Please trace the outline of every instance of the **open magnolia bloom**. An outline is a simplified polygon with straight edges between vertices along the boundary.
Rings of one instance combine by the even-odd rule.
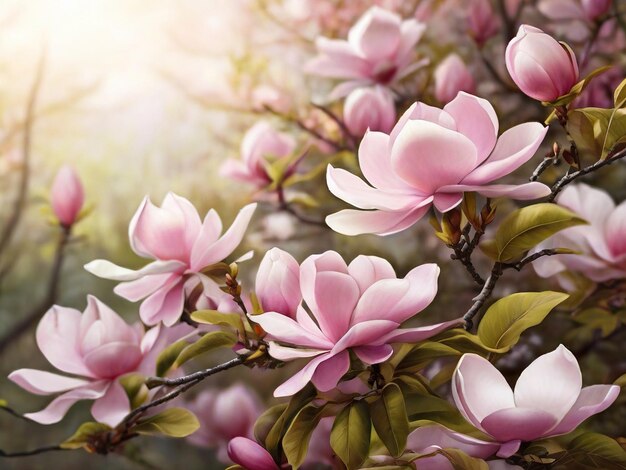
[[[561,344],[557,349],[534,360],[521,374],[513,391],[502,375],[489,361],[475,354],[465,354],[459,362],[452,378],[452,391],[454,400],[465,419],[503,445],[497,455],[506,459],[517,451],[522,441],[530,441],[571,432],[586,419],[608,408],[617,398],[621,387],[614,385],[594,385],[583,388],[580,368],[574,355]]]
[[[24,414],[28,418],[43,424],[51,424],[60,421],[72,405],[81,400],[95,400],[90,412],[97,421],[114,426],[130,411],[130,400],[118,379],[125,374],[136,372],[148,375],[154,373],[155,352],[160,341],[159,328],[153,328],[145,332],[142,324],[129,325],[111,309],[93,296],[89,296],[87,307],[83,313],[71,308],[54,306],[44,315],[37,328],[36,339],[38,347],[49,362],[59,370],[82,378],[64,376],[49,372],[31,369],[19,369],[9,374],[9,379],[30,392],[39,395],[60,394],[41,412]]]
[[[296,146],[296,142],[289,134],[278,132],[267,121],[259,121],[246,132],[241,144],[241,160],[229,159],[224,162],[220,169],[220,174],[226,177],[251,184],[260,189],[270,184],[272,180],[267,172],[267,165],[274,159],[283,159],[291,156]]]
[[[426,26],[415,19],[403,20],[399,15],[375,6],[365,12],[349,31],[347,40],[331,39],[320,37],[316,39],[317,56],[306,65],[306,72],[320,76],[348,80],[336,87],[331,96],[335,98],[343,97],[358,87],[376,84],[389,85],[405,77],[427,63],[427,61],[414,62],[414,52],[415,46],[424,33]]]
[[[265,313],[250,317],[268,333],[270,341],[269,353],[276,359],[286,361],[302,358],[313,358],[307,365],[275,390],[275,397],[289,396],[299,391],[310,381],[321,391],[328,391],[334,388],[350,366],[350,350],[365,364],[381,363],[393,354],[392,343],[420,341],[458,324],[460,319],[418,328],[402,329],[401,324],[428,306],[436,296],[439,267],[433,263],[416,267],[402,279],[398,279],[391,265],[384,259],[372,256],[358,256],[348,266],[338,253],[331,251],[308,257],[301,265],[298,271],[289,268],[297,264],[290,255],[275,248],[265,255],[274,259],[274,264],[285,263],[288,267],[278,270],[275,265],[273,281],[260,285],[259,299],[277,297],[273,305],[281,305],[282,298],[298,299],[295,316],[291,317],[291,311],[268,311],[264,306]],[[310,313],[303,307],[302,300],[308,306]],[[293,306],[282,302],[287,310]]]
[[[418,102],[411,106],[400,119],[389,135],[381,132],[369,132],[365,134],[358,151],[359,165],[364,176],[371,185],[345,170],[328,167],[327,184],[333,194],[361,210],[346,209],[327,217],[326,222],[333,230],[346,235],[369,233],[388,235],[404,230],[424,216],[432,205],[441,212],[447,212],[462,202],[464,192],[477,192],[487,197],[507,197],[521,200],[534,199],[548,195],[551,191],[545,184],[535,182],[518,185],[490,184],[495,180],[511,173],[529,160],[543,140],[548,128],[537,122],[522,123],[506,131],[498,138],[498,120],[492,105],[482,98],[462,92],[441,110]]]
[[[584,184],[569,185],[557,198],[558,204],[572,211],[589,222],[589,224],[569,228],[559,232],[538,245],[533,251],[539,251],[548,248],[569,248],[577,251],[577,254],[566,254],[538,259],[532,264],[535,270],[541,277],[550,277],[566,271],[578,272],[595,282],[600,282],[626,277],[626,201],[617,206],[607,192]]]
[[[137,255],[156,260],[137,271],[118,266],[106,260],[94,260],[85,266],[86,270],[100,277],[124,282],[115,287],[114,292],[131,302],[145,299],[140,306],[141,320],[149,326],[162,322],[167,326],[173,325],[179,318],[183,311],[186,293],[202,283],[213,282],[201,274],[204,269],[222,261],[231,254],[240,244],[257,204],[249,204],[240,211],[230,228],[222,235],[222,222],[216,211],[211,209],[202,222],[194,205],[186,199],[170,192],[166,195],[161,206],[157,207],[146,197],[132,218],[129,228],[129,236],[132,249]]]

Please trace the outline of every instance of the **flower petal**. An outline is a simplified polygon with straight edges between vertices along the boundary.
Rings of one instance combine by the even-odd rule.
[[[317,368],[321,363],[330,358],[335,354],[327,353],[319,356],[310,361],[304,368],[295,374],[278,387],[274,392],[276,398],[290,396],[296,393],[306,386],[311,379]]]
[[[376,364],[381,363],[385,361],[390,358],[393,353],[393,347],[388,344],[384,344],[377,346],[361,346],[353,348],[354,352],[360,360],[367,364]]]
[[[374,256],[358,255],[348,266],[348,272],[356,281],[362,294],[373,284],[378,281],[384,279],[396,279],[396,274],[391,264],[383,258]]]
[[[329,351],[326,350],[312,349],[295,348],[283,346],[273,341],[269,341],[269,354],[276,359],[283,361],[290,361],[296,359],[314,357]]]
[[[553,427],[558,421],[554,415],[548,412],[534,408],[512,407],[514,408],[501,409],[492,413],[482,420],[481,425],[484,430],[496,440],[500,442],[505,442],[517,440],[526,441],[532,441],[542,436],[545,432]]]
[[[331,349],[334,344],[327,339],[313,334],[291,318],[276,312],[267,312],[250,318],[257,323],[275,340],[303,347],[308,347],[316,349]]]
[[[89,382],[85,380],[64,376],[44,371],[29,369],[20,369],[10,373],[8,378],[21,387],[31,393],[39,395],[46,395],[53,394],[70,390],[87,385]]]
[[[386,343],[383,339],[387,333],[393,331],[399,327],[399,323],[388,320],[371,320],[356,324],[349,329],[346,333],[334,346],[332,351],[336,353],[351,347],[360,346],[380,345]]]
[[[115,265],[109,261],[100,259],[92,261],[84,266],[85,270],[101,278],[122,281],[131,281],[139,279],[145,276],[150,275],[178,272],[185,268],[186,264],[178,260],[156,261],[149,264],[138,270],[133,270]]]
[[[121,297],[132,302],[140,300],[154,293],[158,289],[162,287],[170,278],[170,273],[166,273],[164,274],[156,274],[150,275],[131,281],[120,283],[114,288],[114,292]]]
[[[516,406],[526,408],[531,408],[544,411],[553,415],[560,421],[572,407],[581,392],[582,380],[581,372],[577,361],[573,354],[561,344],[557,349],[541,356],[534,360],[521,374],[515,386],[514,394]]]
[[[326,222],[329,227],[335,231],[342,234],[351,236],[370,233],[382,236],[389,235],[402,231],[411,226],[426,214],[433,199],[432,196],[423,201],[417,208],[411,210],[401,211],[382,211],[378,210],[366,211],[346,209],[330,215],[326,217]]]
[[[524,183],[526,184],[516,185],[499,184],[493,185],[468,185],[462,184],[445,186],[439,189],[440,192],[444,192],[455,193],[460,191],[467,192],[477,192],[482,195],[490,198],[505,197],[517,200],[532,200],[541,198],[549,195],[551,191],[549,187],[542,183],[536,182]]]
[[[438,449],[449,448],[453,448],[458,449],[473,457],[485,459],[495,454],[500,447],[498,443],[490,442],[474,438],[452,430],[440,425],[428,425],[417,428],[408,435],[406,448],[416,453],[425,454],[432,452]],[[421,460],[417,460],[418,465]]]
[[[118,381],[113,381],[110,385],[105,394],[94,402],[91,408],[92,415],[97,421],[113,427],[120,423],[125,416],[130,412],[131,408],[130,402],[125,390]]]
[[[312,377],[312,382],[319,391],[325,392],[335,388],[343,375],[349,370],[350,364],[350,359],[349,354],[346,350],[336,355],[331,357],[319,364]]]
[[[161,288],[144,300],[140,306],[140,317],[145,324],[150,326],[155,325],[162,321],[167,326],[172,326],[178,319],[183,311],[185,297],[184,290],[184,284],[179,276],[173,276],[171,280]]]
[[[384,336],[381,340],[388,343],[416,343],[425,340],[441,332],[451,328],[460,326],[463,322],[462,318],[452,320],[436,324],[413,328],[405,328],[399,329]]]

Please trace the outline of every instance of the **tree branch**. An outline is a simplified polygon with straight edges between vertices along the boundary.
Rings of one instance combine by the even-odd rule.
[[[497,261],[493,267],[490,274],[485,283],[480,293],[473,299],[474,303],[463,317],[465,324],[465,330],[471,330],[473,326],[473,319],[477,313],[478,313],[485,302],[491,295],[495,287],[498,280],[501,276],[503,272],[503,265]]]
[[[0,458],[8,458],[23,457],[32,456],[44,453],[56,451],[66,451],[71,449],[64,448],[59,445],[53,445],[39,448],[28,451],[23,451],[11,453],[0,450]]]
[[[552,256],[560,254],[559,250],[555,249],[544,249],[538,252],[537,252],[532,255],[527,257],[516,263],[510,264],[505,264],[502,266],[506,269],[507,268],[514,269],[519,272],[525,266],[531,263],[540,258],[548,256]]]

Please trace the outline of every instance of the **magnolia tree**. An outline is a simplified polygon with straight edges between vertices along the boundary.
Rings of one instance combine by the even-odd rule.
[[[212,448],[226,467],[253,470],[312,468],[451,469],[626,468],[621,386],[624,382],[623,334],[626,323],[626,204],[613,200],[624,195],[622,158],[626,157],[626,81],[623,77],[626,12],[620,2],[572,0],[538,2],[477,0],[468,2],[380,2],[375,6],[330,1],[263,3],[260,8],[291,35],[312,34],[312,53],[302,67],[320,98],[303,106],[277,85],[259,84],[253,91],[248,110],[260,117],[243,138],[240,158],[226,159],[218,172],[240,191],[250,189],[252,201],[225,228],[216,210],[200,215],[190,200],[169,192],[158,206],[146,196],[129,222],[129,247],[147,263],[136,271],[101,259],[84,266],[89,273],[115,282],[114,293],[138,305],[136,322],[129,323],[91,294],[83,311],[55,305],[42,316],[35,332],[39,351],[56,371],[17,369],[8,378],[29,393],[53,396],[46,408],[22,416],[43,425],[59,422],[79,399],[91,401],[91,419],[60,445],[2,455],[21,456],[53,450],[83,449],[95,453],[123,452],[126,441],[139,435],[187,437],[194,444]],[[254,255],[261,260],[253,283],[251,253],[232,259],[257,212],[271,213],[268,225],[283,240],[308,229],[337,233],[335,241],[375,233],[382,246],[398,244],[399,232],[426,231],[419,264],[407,249],[401,250],[405,269],[365,252],[348,258],[331,249],[299,259],[278,246]],[[83,206],[83,188],[74,170],[64,166],[52,186],[51,205],[63,233],[69,237]],[[248,369],[261,369],[280,378],[273,400],[264,403]],[[582,372],[579,362],[605,344],[615,352],[601,373]],[[239,384],[201,389],[205,378],[233,368],[241,368]],[[613,163],[620,189],[612,196],[606,170]],[[198,368],[200,355],[215,361],[226,353],[230,359],[205,369]],[[460,265],[452,283],[440,275],[440,266]],[[463,17],[448,38],[443,32],[460,11]],[[453,297],[445,311],[436,305],[440,296]],[[548,325],[555,315],[561,328]]]

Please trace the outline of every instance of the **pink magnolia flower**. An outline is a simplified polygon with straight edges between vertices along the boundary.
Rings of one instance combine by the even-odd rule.
[[[144,199],[131,221],[129,228],[129,236],[132,249],[137,255],[156,260],[136,271],[118,266],[106,260],[95,260],[84,266],[86,270],[102,278],[123,281],[113,290],[120,296],[131,301],[145,299],[140,306],[140,315],[143,322],[149,325],[154,325],[162,321],[167,327],[173,325],[183,312],[186,292],[193,290],[200,282],[211,283],[210,279],[202,274],[202,270],[225,259],[237,248],[241,241],[257,204],[246,205],[239,213],[230,228],[222,235],[222,222],[216,211],[211,209],[202,222],[194,206],[187,199],[168,192],[160,207],[154,206],[148,197]]]
[[[332,97],[338,98],[361,86],[375,84],[387,85],[395,83],[424,65],[424,61],[414,62],[414,47],[421,38],[426,27],[415,19],[403,20],[399,15],[375,6],[365,12],[349,31],[347,40],[330,39],[321,37],[316,40],[318,55],[306,65],[306,72],[320,76],[348,80],[332,91]]]
[[[302,300],[299,275],[300,267],[296,260],[288,253],[278,248],[274,247],[267,252],[261,262],[257,273],[255,285],[255,292],[264,311],[272,311],[279,312],[294,319]]]
[[[537,100],[544,101],[553,101],[569,92],[578,81],[579,73],[576,57],[572,51],[541,30],[530,25],[523,25],[519,28],[517,36],[509,42],[505,52],[506,66],[511,77],[518,87],[527,95]]]
[[[469,70],[461,58],[457,54],[453,53],[445,58],[437,67],[434,72],[435,86],[435,96],[437,100],[443,103],[447,103],[454,99],[460,91],[473,93],[476,87],[475,82]]]
[[[228,462],[227,449],[228,442],[235,437],[253,438],[253,425],[262,412],[262,406],[257,396],[252,392],[250,388],[242,384],[236,384],[222,390],[212,389],[203,391],[187,406],[196,416],[200,422],[200,429],[187,438],[193,443],[200,446],[213,448],[217,447],[219,460]]]
[[[609,11],[612,5],[612,0],[580,0],[581,6],[586,18],[591,21],[595,20],[602,16],[606,15]]]
[[[256,442],[251,439],[243,437],[236,437],[229,442],[228,447],[228,456],[232,461],[247,470],[279,470],[280,467],[276,464],[269,452]]]
[[[268,164],[277,159],[282,159],[290,157],[295,149],[296,143],[290,135],[276,131],[267,121],[259,121],[245,133],[241,146],[241,160],[227,159],[220,169],[220,175],[236,180],[245,182],[253,185],[260,189],[272,183],[266,169]]]
[[[401,324],[429,305],[436,294],[439,269],[435,264],[422,265],[409,272],[404,279],[398,279],[392,267],[386,260],[371,256],[358,256],[348,266],[338,253],[329,250],[323,254],[310,256],[302,263],[298,273],[286,268],[282,271],[285,277],[272,288],[294,296],[292,286],[299,282],[300,292],[297,299],[306,303],[312,315],[300,304],[293,319],[288,312],[272,311],[250,317],[268,333],[270,355],[280,360],[287,361],[299,358],[313,358],[307,365],[275,390],[275,397],[289,396],[299,391],[310,381],[321,391],[329,391],[335,387],[350,365],[350,351],[367,364],[382,363],[393,353],[391,343],[421,341],[460,322],[455,320],[425,327],[402,329]],[[282,253],[283,263],[292,264],[287,253]],[[286,277],[293,277],[287,287]]]
[[[72,226],[76,221],[84,202],[84,191],[80,180],[74,169],[68,165],[64,165],[58,172],[54,180],[51,192],[51,202],[54,214],[62,225],[66,227]]]
[[[583,184],[569,185],[557,198],[558,204],[572,211],[589,222],[589,225],[583,225],[566,229],[551,237],[540,244],[533,251],[561,247],[576,250],[580,254],[567,254],[538,259],[532,266],[541,277],[550,277],[566,271],[578,272],[597,283],[626,277],[626,201],[617,206],[605,191]]]
[[[478,45],[481,46],[488,40],[496,35],[500,29],[500,23],[499,18],[494,11],[490,0],[472,0],[469,8],[467,22],[468,20],[468,28],[470,33]]]
[[[352,135],[360,137],[369,129],[375,131],[389,132],[395,123],[396,119],[396,112],[394,100],[392,93],[387,89],[379,85],[374,87],[354,89],[347,97],[344,106],[343,115],[345,124]]]
[[[436,108],[417,102],[405,112],[389,135],[379,132],[367,132],[361,143],[358,154],[361,171],[372,187],[356,176],[342,169],[336,169],[329,165],[327,172],[327,182],[329,189],[334,195],[363,210],[343,210],[327,217],[326,222],[335,231],[348,235],[367,233],[386,235],[401,231],[411,226],[425,214],[433,204],[440,212],[447,212],[462,202],[464,192],[477,192],[488,197],[505,196],[516,199],[533,199],[548,195],[550,191],[546,185],[536,182],[519,185],[488,184],[514,171],[532,157],[544,138],[548,128],[539,123],[524,123],[507,130],[498,139],[498,119],[492,106],[486,100],[460,91],[457,97],[442,109]]]
[[[129,325],[111,309],[94,297],[89,296],[87,307],[82,315],[78,310],[54,305],[41,319],[36,332],[37,345],[48,361],[59,370],[78,377],[69,377],[45,371],[30,369],[19,369],[9,374],[9,379],[28,391],[38,395],[49,395],[62,393],[40,412],[24,414],[28,418],[43,424],[51,424],[60,421],[72,405],[81,400],[95,400],[90,412],[97,421],[114,426],[130,411],[129,399],[118,379],[125,374],[139,372],[148,375],[153,372],[155,358],[153,353],[159,334],[158,326],[145,332],[142,324]]]
[[[454,400],[465,419],[503,445],[497,455],[505,459],[516,452],[521,442],[569,433],[587,418],[608,408],[617,399],[620,389],[618,385],[595,385],[582,388],[581,371],[574,355],[561,344],[557,349],[536,359],[521,374],[513,391],[503,376],[489,361],[475,354],[463,354],[452,377],[452,391]]]
[[[538,9],[549,18],[555,20],[579,20],[594,21],[600,17],[608,13],[612,4],[612,0],[541,0],[538,5]]]

